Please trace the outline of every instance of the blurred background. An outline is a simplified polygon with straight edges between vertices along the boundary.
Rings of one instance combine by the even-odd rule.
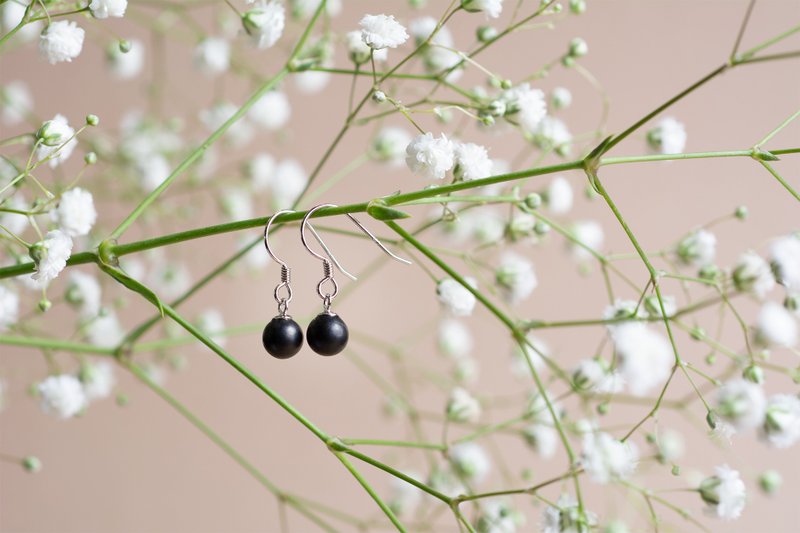
[[[44,463],[35,476],[10,462],[0,462],[0,530],[12,532],[155,532],[278,531],[279,505],[273,496],[163,400],[119,368],[116,393],[127,397],[124,407],[111,399],[93,404],[84,416],[65,422],[43,414],[28,390],[47,375],[47,362],[37,351],[1,346],[0,369],[4,393],[0,418],[0,453],[15,457],[34,455]],[[451,362],[437,352],[435,331],[443,315],[435,298],[435,285],[417,263],[441,273],[417,255],[413,268],[392,262],[354,283],[340,277],[346,295],[333,305],[354,331],[350,350],[339,357],[321,358],[306,349],[290,361],[277,361],[264,354],[258,329],[276,313],[271,291],[279,278],[276,265],[222,275],[180,308],[192,319],[210,308],[220,310],[228,327],[252,326],[226,340],[226,349],[325,431],[342,437],[404,439],[410,435],[404,416],[388,414],[389,396],[376,383],[375,374],[411,394],[429,440],[439,440],[448,387],[425,375],[450,375]],[[207,134],[197,112],[224,98],[240,105],[253,89],[247,75],[206,78],[192,67],[194,38],[168,17],[190,17],[198,29],[212,33],[230,10],[220,2],[131,2],[126,19],[88,22],[85,50],[73,63],[50,66],[37,56],[35,43],[15,46],[0,59],[0,85],[22,79],[31,87],[39,120],[61,113],[78,125],[89,112],[102,118],[98,131],[112,138],[126,114],[134,109],[181,121],[183,133],[196,144]],[[746,1],[591,1],[585,15],[560,17],[557,24],[514,34],[478,58],[491,71],[513,80],[559,58],[574,36],[586,39],[590,53],[579,63],[596,78],[611,103],[607,130],[618,132],[722,63],[728,58],[747,6]],[[135,357],[162,367],[164,387],[244,455],[277,486],[363,517],[382,519],[379,510],[355,480],[313,435],[210,351],[195,343]],[[767,239],[799,229],[797,203],[759,164],[743,157],[607,167],[602,173],[603,181],[646,250],[663,249],[697,226],[747,206],[749,219],[714,226],[719,240],[718,265],[731,265],[744,249],[763,250]],[[309,173],[343,124],[350,85],[349,76],[332,76],[321,92],[303,93],[291,77],[282,85],[291,103],[291,122],[280,133],[257,132],[247,145],[218,147],[208,177],[193,184],[179,179],[163,197],[155,215],[138,221],[122,242],[273,212],[267,200],[258,199],[253,214],[226,217],[218,208],[225,189],[242,180],[242,164],[262,150],[279,159],[295,158]],[[704,518],[697,494],[677,493],[670,500],[694,513],[712,532],[795,531],[799,517],[800,469],[796,449],[773,450],[747,434],[722,447],[708,441],[703,407],[695,401],[684,414],[663,411],[659,424],[682,432],[686,449],[680,479],[659,463],[642,461],[640,483],[658,489],[679,488],[724,462],[740,470],[749,488],[748,505],[741,519],[730,524]],[[745,66],[728,72],[675,105],[668,113],[687,125],[687,151],[746,149],[800,108],[800,63],[791,60]],[[608,302],[599,270],[579,268],[565,250],[563,238],[550,234],[542,244],[515,246],[535,262],[539,286],[530,299],[513,311],[521,318],[555,320],[598,317]],[[521,407],[531,384],[510,374],[512,342],[497,322],[481,307],[465,322],[473,333],[479,380],[469,388],[488,402],[482,422],[502,421]],[[494,468],[480,489],[519,487],[564,471],[563,451],[547,462],[528,449],[518,435],[501,433],[487,440]],[[319,201],[345,204],[427,185],[404,168],[367,163],[320,196]],[[320,275],[319,263],[303,251],[294,227],[275,236],[275,249],[294,269],[293,315],[303,324],[321,307],[313,289]],[[574,102],[561,115],[575,134],[595,129],[602,115],[602,95],[573,69],[557,67],[535,85],[549,91],[561,85],[571,90]],[[108,234],[141,196],[100,163],[86,175],[100,213],[96,235]],[[197,280],[262,230],[255,229],[180,244],[169,250]],[[634,251],[602,201],[584,197],[585,176],[576,172],[564,174],[576,192],[576,206],[564,220],[593,219],[603,224],[606,252],[625,253]],[[800,4],[795,0],[758,1],[742,43],[745,49],[793,26],[800,18]],[[387,12],[405,23],[423,13],[439,17],[446,3],[432,0],[420,11],[402,2],[349,0],[329,25],[336,32],[353,30],[364,13]],[[592,354],[605,332],[600,326],[537,332],[564,369]],[[636,531],[645,529],[646,511],[640,498],[585,482],[587,504],[604,519],[623,518]],[[131,81],[115,80],[108,72],[104,49],[119,36],[145,43],[145,73]],[[237,54],[259,79],[279,69],[301,26],[292,21],[276,48],[256,52],[238,40]],[[380,251],[367,241],[334,235],[327,240],[348,270],[359,273],[380,257]],[[367,151],[373,127],[352,129],[321,171],[323,180]],[[461,137],[488,145],[491,157],[514,161],[525,144],[520,138],[493,137],[471,125],[462,129]],[[107,294],[128,299],[116,312],[127,329],[152,315],[151,308],[105,280]],[[376,457],[403,470],[425,472],[425,454],[411,450],[370,448]],[[448,24],[458,47],[468,49],[484,16],[461,13]],[[603,420],[608,427],[629,428],[647,412],[647,405],[615,405]],[[766,469],[780,470],[784,487],[770,498],[758,491],[756,479]],[[526,498],[514,502],[528,519],[520,531],[537,531],[543,507]],[[40,322],[53,336],[68,335],[75,323],[67,314],[54,313]],[[789,156],[774,164],[789,182],[799,187],[800,157]],[[611,155],[645,154],[644,130],[616,147]],[[797,147],[800,124],[792,124],[771,141],[771,147]],[[708,349],[680,333],[684,357],[700,364]],[[358,467],[382,494],[390,493],[389,477],[365,464]],[[768,375],[769,391],[794,393],[797,389],[787,375]],[[663,507],[664,531],[686,531],[694,527]],[[290,531],[316,531],[316,525],[289,509]],[[648,274],[634,259],[619,266],[643,286]],[[422,239],[431,245],[459,247],[436,229]],[[425,130],[452,131],[426,114],[417,120]],[[464,87],[484,82],[485,74],[471,68],[460,83]],[[525,193],[546,188],[550,175],[523,182]],[[147,28],[154,18],[177,29],[160,36]],[[409,229],[432,212],[428,207],[413,209]],[[456,531],[450,516],[445,514],[432,531]],[[682,398],[689,388],[680,378],[667,397]],[[740,311],[752,321],[756,305],[742,298]],[[730,327],[723,335],[739,348],[741,333]],[[381,236],[392,233],[364,215],[362,219]],[[1,126],[3,139],[31,128]],[[334,65],[350,68],[344,50],[337,50]],[[529,167],[536,157],[524,155],[512,170]],[[324,225],[352,229],[346,220],[327,219]],[[792,367],[794,354],[775,354],[782,364]],[[31,291],[23,306],[32,310],[38,297]],[[636,440],[644,458],[650,450],[641,435]],[[368,339],[399,348],[395,356]],[[369,90],[369,80],[359,80],[357,96]],[[166,330],[157,327],[146,339],[162,338]],[[396,115],[386,123],[412,128]],[[791,40],[775,51],[798,49]],[[561,488],[553,486],[547,496],[556,500]],[[467,432],[452,426],[451,437]],[[390,65],[402,55],[392,50]],[[367,115],[380,111],[369,103]]]

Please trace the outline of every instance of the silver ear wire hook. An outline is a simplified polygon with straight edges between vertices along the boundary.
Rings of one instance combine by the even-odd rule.
[[[301,229],[301,240],[306,249],[314,256],[326,263],[329,259],[337,268],[342,273],[355,281],[357,278],[346,270],[341,265],[308,220],[316,211],[322,208],[329,207],[334,208],[339,206],[333,204],[320,204],[310,209],[306,214],[302,220]],[[346,213],[347,217],[375,243],[381,250],[394,259],[405,264],[411,265],[411,262],[392,253],[382,242],[351,214]],[[322,248],[328,257],[325,257],[312,250],[308,244],[305,232],[307,225]]]
[[[273,260],[281,266],[281,282],[276,287],[274,291],[274,297],[279,306],[279,311],[281,316],[285,316],[288,307],[288,303],[292,300],[291,277],[291,271],[287,264],[275,255],[270,246],[268,234],[271,226],[275,219],[280,215],[294,213],[294,211],[288,210],[282,210],[275,213],[268,221],[264,230],[264,244],[268,253]],[[280,288],[285,288],[287,292],[287,296],[283,298],[278,295]]]

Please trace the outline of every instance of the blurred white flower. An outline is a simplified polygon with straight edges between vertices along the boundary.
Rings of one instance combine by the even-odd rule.
[[[770,257],[771,263],[778,281],[780,283],[788,289],[792,291],[800,291],[800,238],[795,235],[788,235],[774,240],[770,246]]]
[[[55,376],[51,376],[38,384],[37,389],[41,402],[41,408],[46,414],[50,414],[62,419],[74,417],[82,411],[87,405],[87,399],[80,381],[74,375],[63,374]]]
[[[290,207],[294,203],[305,188],[308,182],[308,176],[298,161],[290,158],[279,163],[276,167],[273,181],[271,185],[272,197],[272,204],[275,209],[285,209]]]
[[[17,322],[19,314],[19,296],[12,288],[4,284],[0,284],[0,332],[4,332],[11,326]]]
[[[653,388],[662,384],[669,377],[674,361],[674,355],[670,344],[663,336],[649,327],[640,323],[628,322],[617,325],[612,332],[612,339],[614,343],[618,359],[618,370],[633,395],[642,396]]]
[[[145,57],[145,44],[138,40],[134,39],[129,41],[129,48],[127,52],[121,52],[118,42],[112,43],[107,50],[107,58],[109,69],[113,76],[119,79],[131,79],[137,77],[143,69]]]
[[[285,126],[288,122],[291,114],[291,107],[288,99],[284,92],[276,91],[270,91],[260,98],[251,108],[248,113],[248,118],[254,123],[267,130],[273,131],[278,130]]]
[[[230,65],[230,44],[226,39],[219,37],[208,37],[199,42],[194,51],[194,62],[198,69],[203,73],[209,76],[217,75],[226,72]]]
[[[677,154],[683,152],[686,144],[687,135],[683,124],[672,117],[665,117],[660,121],[656,127],[648,132],[647,136],[648,144],[653,151],[663,154]]]
[[[102,291],[100,285],[95,276],[76,270],[71,269],[69,273],[68,282],[65,297],[66,301],[76,309],[83,318],[93,318],[99,313],[101,306],[101,301]]]
[[[576,500],[567,494],[562,494],[557,501],[555,506],[550,505],[545,509],[541,525],[541,533],[587,533],[593,529],[597,524],[597,518],[595,514],[587,511],[581,512],[580,508]]]
[[[208,130],[212,132],[217,130],[225,123],[234,116],[239,109],[239,107],[229,102],[219,102],[212,107],[200,111],[199,117]],[[242,146],[251,140],[254,134],[253,129],[249,123],[242,116],[226,130],[225,135],[235,146]]]
[[[538,280],[534,270],[533,263],[529,261],[525,258],[512,252],[506,252],[501,258],[501,262],[495,273],[495,278],[506,301],[512,304],[516,304],[527,299],[538,285]]]
[[[572,140],[572,136],[565,123],[561,119],[547,115],[543,117],[533,132],[535,142],[542,150],[553,150],[561,154],[569,153]]]
[[[412,140],[411,136],[405,129],[391,126],[386,126],[379,130],[372,140],[369,151],[370,157],[375,160],[389,163],[393,165],[402,165],[406,154],[406,148]]]
[[[758,341],[768,346],[786,347],[791,348],[797,345],[798,341],[798,325],[797,321],[791,312],[778,303],[772,302],[766,302],[761,308],[757,317],[756,330],[756,337]]]
[[[701,497],[706,504],[709,514],[725,520],[733,520],[739,518],[744,508],[746,501],[746,487],[740,476],[739,472],[726,465],[722,465],[715,468],[715,475],[702,480],[699,489]]]
[[[166,157],[160,154],[153,154],[136,160],[134,166],[140,185],[145,192],[150,192],[157,188],[171,173],[171,166]]]
[[[500,16],[503,6],[503,0],[461,0],[461,5],[466,11],[473,12],[484,12],[488,18],[496,18]]]
[[[542,356],[550,357],[550,348],[545,342],[537,337],[532,333],[526,333],[526,343],[524,350],[515,342],[512,349],[511,371],[516,376],[528,380],[532,377],[528,361],[538,371],[544,366],[545,362]]]
[[[61,62],[70,62],[77,57],[81,53],[83,45],[85,32],[73,21],[60,20],[60,21],[51,22],[41,34],[39,44],[39,50],[42,57],[52,65]]]
[[[223,193],[221,199],[221,204],[223,211],[227,218],[231,221],[253,218],[254,211],[251,194],[248,190],[240,187],[229,187]]]
[[[67,119],[62,114],[57,114],[54,118],[43,123],[37,132],[37,139],[36,154],[37,160],[42,161],[48,158],[48,163],[51,168],[55,168],[70,157],[78,143],[75,137],[75,130],[69,126]]]
[[[308,18],[313,15],[322,0],[290,0],[292,15],[301,18]],[[326,3],[325,10],[328,15],[332,16],[336,16],[342,11],[342,0],[328,0]],[[255,0],[247,0],[249,3]]]
[[[114,348],[122,342],[125,336],[125,333],[115,313],[111,310],[105,310],[86,325],[86,334],[90,343],[96,346],[107,348]]]
[[[450,313],[452,315],[457,317],[471,315],[474,309],[476,301],[475,295],[454,279],[448,278],[439,282],[437,286],[437,295],[439,300]],[[470,278],[464,278],[471,286],[475,286],[474,280]]]
[[[795,395],[779,394],[770,397],[767,403],[765,419],[761,429],[762,437],[771,445],[777,448],[786,448],[795,444],[800,438],[800,399]]]
[[[197,322],[199,330],[213,340],[219,346],[224,347],[226,343],[226,339],[224,332],[226,328],[224,318],[221,312],[216,309],[208,309],[199,316]]]
[[[547,108],[545,94],[541,90],[531,88],[528,83],[524,83],[503,92],[499,100],[505,105],[505,116],[514,116],[524,131],[531,133],[535,132],[542,124],[546,117]]]
[[[127,0],[90,0],[89,8],[95,18],[99,19],[103,19],[111,17],[120,18],[124,16],[127,8],[128,2]]]
[[[190,288],[191,284],[191,274],[185,264],[177,262],[170,262],[159,259],[149,275],[149,283],[160,297],[167,300],[171,300],[178,297]]]
[[[441,352],[451,358],[456,359],[469,356],[473,348],[473,340],[469,329],[460,321],[450,318],[446,318],[440,322],[438,333],[438,345]]]
[[[24,0],[8,0],[0,4],[0,34],[6,34],[18,26],[21,22],[25,14],[29,4],[24,2]],[[28,41],[33,39],[39,35],[41,30],[41,22],[30,22],[20,27],[15,36],[22,41]]]
[[[327,86],[331,79],[331,73],[322,71],[307,70],[293,74],[293,80],[298,90],[303,93],[310,94],[314,94],[320,92]],[[322,67],[330,67],[331,65],[327,64],[323,64]]]
[[[498,499],[493,499],[489,500],[484,500],[480,507],[480,514],[476,526],[477,533],[516,533],[518,526],[524,525],[525,519],[524,515],[514,510],[507,501]]]
[[[553,108],[558,109],[566,109],[571,105],[572,101],[572,95],[568,88],[561,87],[556,87],[551,93],[551,101]]]
[[[568,213],[571,209],[573,205],[574,193],[569,181],[565,178],[561,176],[556,176],[549,185],[545,196],[546,204],[551,213],[561,215]]]
[[[578,261],[586,261],[594,257],[587,248],[595,252],[599,253],[604,241],[604,234],[602,226],[597,222],[590,220],[585,220],[581,221],[577,221],[570,227],[572,235],[584,246],[581,246],[573,242],[570,243],[573,257]]]
[[[36,272],[32,274],[31,278],[41,283],[45,284],[56,278],[61,271],[65,268],[66,262],[71,255],[73,244],[72,238],[67,234],[59,230],[54,230],[47,233],[44,239],[31,247],[30,254],[35,263],[35,268]]]
[[[63,193],[57,207],[54,212],[54,218],[64,231],[72,237],[87,235],[91,230],[95,223],[97,218],[97,213],[95,209],[92,194],[78,186]]]
[[[638,464],[638,452],[634,444],[629,441],[623,442],[604,432],[588,432],[583,437],[583,449],[580,461],[584,469],[592,480],[601,484],[607,484],[614,480],[628,478],[635,471]]]
[[[714,234],[706,230],[701,229],[692,232],[688,235],[678,244],[677,251],[677,256],[683,263],[701,267],[713,263],[715,257],[717,240]]]
[[[100,362],[84,364],[81,368],[78,376],[83,388],[86,398],[90,401],[107,397],[110,395],[116,383],[113,366],[109,361],[100,361]]]
[[[729,424],[737,431],[752,429],[761,425],[764,421],[766,406],[766,400],[763,389],[758,385],[743,379],[735,379],[725,383],[717,390],[714,405],[714,412],[725,422]]]
[[[7,83],[0,88],[0,116],[4,124],[10,126],[15,125],[23,121],[30,114],[33,109],[33,98],[26,83],[20,80],[16,80]],[[8,4],[13,4],[13,1],[9,1]]]
[[[247,176],[250,180],[252,188],[255,192],[259,192],[268,189],[272,183],[277,165],[275,158],[266,153],[257,153],[248,163],[246,169]]]
[[[559,437],[556,429],[551,426],[540,423],[536,423],[523,428],[522,433],[526,443],[537,453],[544,459],[549,459],[553,457],[558,449]]]
[[[681,434],[672,430],[667,430],[659,432],[655,443],[657,450],[658,460],[664,463],[672,463],[683,456],[685,452],[685,445],[684,440]]]
[[[478,444],[470,441],[457,444],[451,447],[449,456],[452,463],[457,472],[470,482],[477,483],[481,483],[488,475],[491,469],[491,462],[489,457],[485,450]]]
[[[404,26],[399,23],[394,16],[380,15],[366,15],[360,20],[361,32],[361,37],[365,44],[374,50],[378,50],[386,48],[395,48],[405,43],[409,36]]]
[[[747,251],[739,257],[732,275],[734,283],[737,289],[743,292],[747,292],[751,291],[760,298],[764,297],[766,293],[773,289],[775,285],[775,280],[770,267],[768,263],[756,253],[751,251]]]
[[[279,40],[283,33],[285,25],[285,9],[281,2],[274,0],[261,0],[256,6],[245,12],[242,16],[243,27],[258,48],[263,49],[270,48]]]
[[[573,384],[580,390],[589,391],[598,394],[611,394],[619,392],[623,389],[625,382],[624,378],[617,372],[611,371],[606,362],[595,358],[582,360],[572,375]]]
[[[408,145],[406,149],[406,162],[410,170],[414,173],[430,179],[443,179],[445,175],[455,165],[455,156],[453,143],[443,134],[437,139],[429,132],[414,138]]]
[[[454,174],[457,178],[465,181],[469,181],[488,177],[492,175],[493,164],[485,147],[472,143],[464,143],[454,142],[455,167]]]
[[[359,65],[369,62],[371,56],[376,62],[388,60],[388,49],[375,50],[368,46],[362,38],[362,31],[355,30],[345,34],[345,44],[350,58],[355,64]]]
[[[7,229],[11,233],[19,236],[26,228],[29,222],[27,215],[8,212],[0,212],[0,224]],[[0,204],[4,208],[22,211],[28,211],[30,207],[25,200],[21,193],[17,192]],[[9,177],[9,181],[16,176],[16,169],[13,176]]]
[[[459,422],[465,422],[476,423],[480,417],[481,409],[479,401],[463,388],[454,388],[451,393],[446,408],[447,417],[450,421]]]
[[[411,515],[415,510],[421,501],[424,494],[420,489],[404,480],[397,477],[392,476],[389,482],[389,495],[387,499],[387,505],[391,508],[393,512],[399,515]],[[420,475],[412,471],[404,471],[403,473],[407,476],[418,481],[423,479]]]

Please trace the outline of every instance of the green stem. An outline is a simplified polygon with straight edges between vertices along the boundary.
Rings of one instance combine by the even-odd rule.
[[[55,350],[72,352],[77,353],[86,353],[111,356],[114,352],[113,348],[105,348],[88,344],[73,342],[64,340],[34,337],[25,337],[6,335],[0,335],[0,344],[13,346]]]

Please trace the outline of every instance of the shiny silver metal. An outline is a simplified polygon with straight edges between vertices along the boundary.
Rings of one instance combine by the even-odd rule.
[[[281,266],[280,283],[274,288],[274,298],[278,305],[279,316],[287,318],[288,304],[292,299],[293,295],[291,287],[291,270],[286,263],[275,255],[270,246],[269,241],[269,230],[275,218],[283,214],[289,214],[295,212],[290,210],[282,210],[275,213],[268,221],[264,230],[264,244],[267,251],[271,258]],[[285,297],[279,296],[279,291],[283,288],[287,292]]]

